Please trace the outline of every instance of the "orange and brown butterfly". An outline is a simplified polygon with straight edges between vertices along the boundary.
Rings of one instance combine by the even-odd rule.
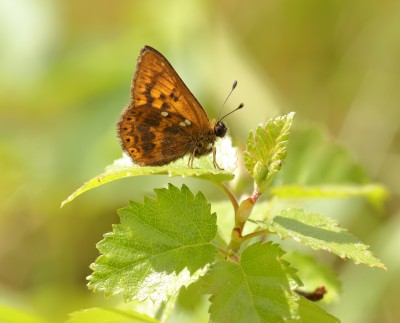
[[[226,125],[220,120],[216,122],[209,120],[203,108],[185,84],[165,57],[155,49],[146,45],[141,51],[137,61],[136,71],[131,86],[131,102],[123,112],[117,127],[117,131],[124,149],[130,156],[135,163],[141,166],[159,166],[167,164],[189,154],[189,166],[193,168],[193,161],[195,157],[199,157],[213,152],[213,163],[215,168],[220,168],[216,162],[216,150],[214,144],[218,137],[224,137],[227,131]]]

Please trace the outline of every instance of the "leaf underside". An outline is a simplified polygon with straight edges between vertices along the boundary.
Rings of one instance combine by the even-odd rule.
[[[224,169],[222,170],[214,168],[212,154],[194,160],[194,168],[188,168],[188,161],[189,155],[185,157],[167,165],[161,166],[152,166],[154,167],[134,165],[129,157],[125,154],[123,158],[114,161],[112,165],[107,166],[105,172],[89,180],[76,190],[61,203],[61,207],[70,202],[83,193],[112,181],[127,177],[131,177],[151,175],[167,175],[170,177],[193,177],[218,183],[232,180],[234,176],[233,172],[236,167],[236,148],[232,147],[231,138],[226,137],[216,143],[217,152],[217,164]]]
[[[256,222],[270,230],[276,232],[283,238],[289,237],[306,245],[316,250],[324,250],[335,254],[342,258],[348,258],[352,260],[357,264],[365,264],[371,267],[378,267],[386,269],[385,265],[369,250],[369,246],[365,245],[356,237],[338,226],[337,222],[330,218],[318,214],[305,212],[303,209],[288,209],[282,211],[279,215],[274,217],[270,223],[258,221]]]

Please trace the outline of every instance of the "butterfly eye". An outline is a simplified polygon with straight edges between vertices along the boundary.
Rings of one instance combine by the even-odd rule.
[[[226,126],[223,122],[219,121],[220,122],[217,122],[214,128],[214,132],[217,137],[224,137],[227,131],[227,127]]]

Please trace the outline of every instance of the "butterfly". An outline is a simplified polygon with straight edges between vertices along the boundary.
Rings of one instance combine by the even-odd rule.
[[[227,131],[227,126],[221,121],[210,121],[201,105],[194,96],[165,57],[155,49],[146,45],[141,51],[137,61],[136,71],[131,86],[131,102],[122,113],[121,118],[117,126],[117,131],[123,148],[129,155],[135,163],[141,166],[162,166],[190,154],[188,163],[189,167],[193,167],[194,158],[213,153],[213,164],[215,168],[221,169],[216,162],[216,149],[214,145],[217,138],[223,138]]]

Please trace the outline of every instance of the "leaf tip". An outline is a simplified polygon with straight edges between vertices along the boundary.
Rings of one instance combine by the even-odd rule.
[[[64,207],[65,205],[73,200],[73,196],[71,194],[70,196],[66,198],[66,199],[62,201],[60,205],[60,209]]]

